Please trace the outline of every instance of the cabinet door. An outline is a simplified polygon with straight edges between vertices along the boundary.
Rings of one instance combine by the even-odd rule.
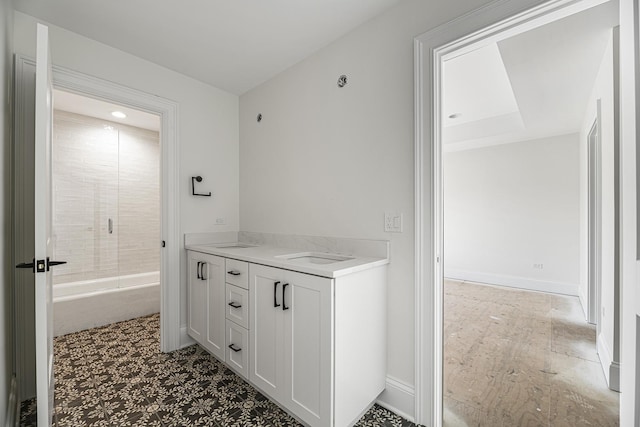
[[[282,271],[277,269],[258,265],[250,264],[249,268],[250,322],[249,334],[250,338],[249,378],[251,382],[275,400],[280,401],[282,392],[282,347],[283,343],[282,330],[282,279],[281,281]]]
[[[203,275],[207,290],[206,298],[207,312],[207,318],[206,339],[204,346],[214,355],[224,362],[225,358],[225,338],[226,334],[225,319],[225,259],[220,257],[210,255],[206,255],[206,263],[204,267]]]
[[[188,309],[187,315],[188,319],[188,333],[193,339],[202,344],[205,341],[207,316],[206,311],[206,305],[207,285],[205,281],[201,279],[201,270],[203,267],[202,254],[188,250],[188,287],[187,291]]]
[[[305,274],[287,272],[282,301],[284,352],[283,358],[285,399],[283,403],[296,415],[311,426],[327,425],[332,418],[331,410],[331,392],[333,385],[332,365],[333,343],[332,335],[333,327],[332,299],[333,291],[333,280]]]

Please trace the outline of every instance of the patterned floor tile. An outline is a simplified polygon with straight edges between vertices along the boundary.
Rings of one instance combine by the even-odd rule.
[[[54,338],[55,412],[54,423],[55,427],[232,427],[248,426],[297,427],[302,425],[199,346],[195,345],[166,354],[159,351],[159,314],[149,316]],[[362,427],[379,426],[407,427],[414,425],[379,406],[374,406],[357,425]],[[36,426],[36,410],[35,399],[21,403],[21,426]]]

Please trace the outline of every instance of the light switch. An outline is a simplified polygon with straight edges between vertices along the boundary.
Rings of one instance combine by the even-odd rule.
[[[403,217],[402,213],[396,212],[385,212],[384,224],[384,228],[385,232],[393,232],[400,233],[404,230],[402,230]]]

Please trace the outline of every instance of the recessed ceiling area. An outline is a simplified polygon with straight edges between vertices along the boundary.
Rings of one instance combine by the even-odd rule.
[[[53,99],[54,103],[54,110],[64,111],[87,116],[140,128],[156,131],[160,131],[160,118],[159,116],[134,109],[110,103],[92,98],[54,89]],[[115,111],[122,112],[127,116],[123,118],[115,117],[112,113]]]
[[[168,0],[104,1],[70,0],[21,0],[14,3],[16,10],[129,53],[232,93],[241,94],[264,82],[365,22],[397,4],[401,0],[326,0],[318,1],[282,0],[193,0],[188,2]]]
[[[603,57],[614,27],[618,25],[618,2],[614,0],[591,8],[584,11],[494,43],[482,46],[473,51],[446,61],[443,65],[443,136],[446,151],[453,151],[579,132]],[[454,113],[462,113],[460,117],[453,119],[448,117]]]

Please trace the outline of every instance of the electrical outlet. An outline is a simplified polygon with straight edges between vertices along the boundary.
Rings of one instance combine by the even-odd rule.
[[[226,222],[225,218],[221,217],[222,218],[216,218],[216,225],[225,225],[226,223]]]
[[[533,264],[533,268],[536,269],[540,269],[541,271],[544,267],[542,263],[538,263],[540,264]]]
[[[384,217],[384,232],[392,232],[401,233],[403,230],[403,217],[402,213],[394,212],[385,212]]]

